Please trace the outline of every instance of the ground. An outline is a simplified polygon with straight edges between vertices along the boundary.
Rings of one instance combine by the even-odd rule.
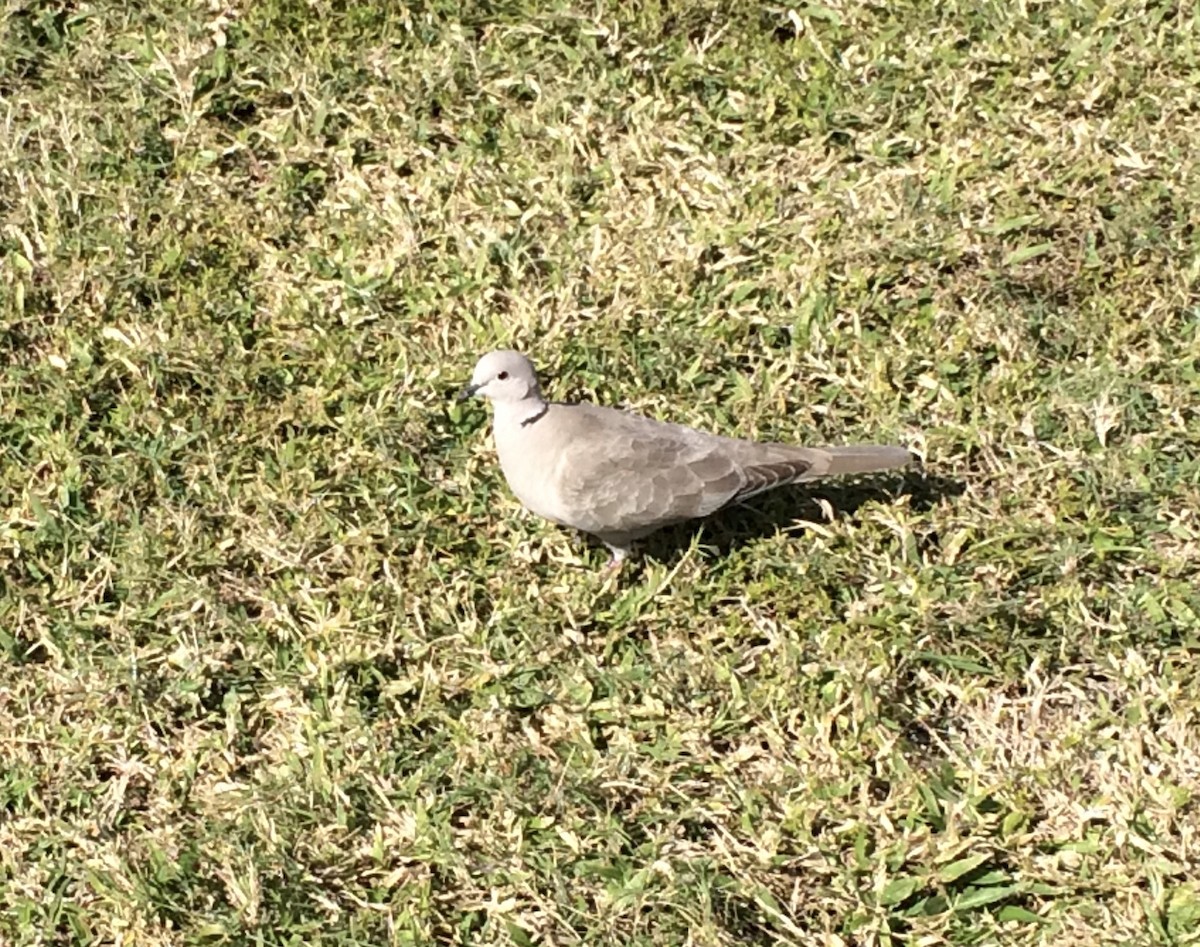
[[[708,2],[261,0],[225,5],[9,0],[0,38],[0,944],[573,944],[694,945],[1185,944],[1200,941],[1200,296],[1200,30],[1191,4],[894,0],[781,6]],[[911,474],[783,492],[651,542],[615,582],[601,570],[607,554],[521,511],[498,474],[483,405],[451,402],[479,353],[503,345],[530,353],[554,398],[589,398],[727,434],[810,443],[902,442],[924,460]]]

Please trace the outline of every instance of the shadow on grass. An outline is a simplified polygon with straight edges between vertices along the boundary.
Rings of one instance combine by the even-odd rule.
[[[962,481],[914,470],[899,477],[893,474],[858,478],[853,480],[817,482],[810,486],[780,489],[719,511],[704,520],[703,544],[722,556],[747,543],[783,530],[797,532],[797,522],[823,522],[826,518],[821,501],[829,504],[837,517],[852,516],[864,505],[873,501],[886,503],[902,496],[909,496],[911,509],[923,513],[947,499],[961,495],[966,487]],[[692,520],[669,527],[642,540],[635,549],[638,556],[674,565],[692,544],[701,521]]]

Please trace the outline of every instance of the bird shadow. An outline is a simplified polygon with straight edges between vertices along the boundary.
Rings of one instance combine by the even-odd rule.
[[[831,508],[836,516],[853,516],[864,505],[873,501],[885,502],[908,496],[910,509],[920,512],[928,511],[947,499],[959,496],[965,491],[965,482],[921,471],[911,471],[902,475],[890,474],[861,477],[850,480],[816,482],[806,488],[777,490],[716,512],[703,521],[703,546],[721,557],[741,546],[784,529],[795,533],[798,522],[820,522],[826,520],[826,509]],[[699,524],[694,520],[665,528],[639,542],[637,551],[642,559],[654,560],[669,566],[675,565],[695,542]]]

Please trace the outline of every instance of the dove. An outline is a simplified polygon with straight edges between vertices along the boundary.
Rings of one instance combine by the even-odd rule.
[[[480,358],[458,400],[480,395],[493,403],[493,436],[502,472],[512,492],[527,509],[552,522],[593,535],[611,551],[610,571],[621,567],[634,542],[665,526],[705,516],[768,490],[831,475],[864,474],[905,467],[913,455],[900,446],[805,447],[730,438],[604,406],[587,403],[554,403],[544,399],[532,361],[517,351],[495,350]]]

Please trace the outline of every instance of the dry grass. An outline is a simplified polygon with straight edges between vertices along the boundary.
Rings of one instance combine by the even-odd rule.
[[[1188,944],[1200,939],[1199,521],[1200,78],[1195,13],[1173,3],[832,3],[791,9],[698,2],[333,4],[325,1],[130,7],[9,2],[0,32],[0,651],[0,944],[148,944]],[[614,589],[595,570],[603,555],[519,511],[494,466],[482,412],[447,400],[482,350],[504,344],[530,351],[560,397],[591,397],[724,432],[802,441],[901,440],[925,456],[927,475],[771,497],[704,527],[671,532]]]

